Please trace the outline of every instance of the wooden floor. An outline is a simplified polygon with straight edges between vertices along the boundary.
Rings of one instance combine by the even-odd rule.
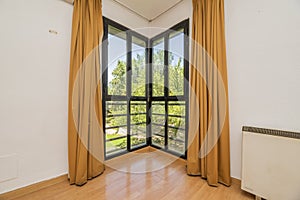
[[[96,199],[121,200],[125,199],[136,200],[162,200],[172,200],[177,199],[182,200],[186,199],[221,200],[242,200],[253,199],[255,197],[242,191],[238,182],[234,181],[232,186],[228,187],[221,185],[217,187],[211,187],[207,185],[206,181],[198,177],[193,177],[186,175],[185,161],[181,159],[178,159],[167,166],[156,171],[143,173],[129,173],[122,170],[118,170],[107,167],[104,174],[88,182],[88,183],[81,187],[70,185],[67,180],[18,198],[15,200],[92,200]],[[128,156],[122,159],[128,160]],[[147,159],[147,163],[152,162]]]

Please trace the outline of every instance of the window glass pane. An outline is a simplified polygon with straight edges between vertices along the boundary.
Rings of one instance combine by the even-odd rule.
[[[152,113],[165,114],[165,102],[163,101],[153,101],[152,104]]]
[[[146,48],[145,50],[146,45],[145,41],[133,36],[132,39],[132,96],[145,96],[146,94],[146,84],[145,86],[146,80],[146,66],[145,68],[146,60]]]
[[[106,101],[106,115],[121,114],[127,114],[127,102],[125,101]]]
[[[126,148],[127,122],[127,102],[125,101],[106,101],[106,114],[105,123],[106,145],[106,154],[114,153],[118,151]]]
[[[144,101],[131,101],[131,117],[130,115],[131,121],[131,128],[130,132],[131,136],[131,147],[133,147],[133,148],[140,145],[146,144],[146,102]]]
[[[146,102],[144,101],[131,101],[131,114],[140,113],[146,113]]]
[[[136,114],[132,114],[131,117],[131,123],[132,125],[136,124],[140,124],[142,123],[146,124],[146,114],[144,113],[134,113]]]
[[[162,134],[158,133],[158,135],[156,132],[152,132],[152,144],[153,144],[155,145],[163,148],[164,146],[164,137],[160,135]]]
[[[109,25],[108,28],[108,95],[121,95],[125,96],[126,94],[126,56],[127,52],[126,45],[126,33],[121,31],[114,27]]]
[[[163,147],[165,143],[164,137],[165,133],[165,102],[161,101],[153,102],[152,103],[152,115],[151,119],[152,135],[152,143],[158,146]]]
[[[169,149],[176,151],[180,153],[184,153],[185,134],[185,120],[184,118],[174,117],[170,117],[169,115],[168,120],[168,143]]]
[[[185,101],[169,101],[168,105],[168,109],[169,115],[172,115],[185,116]]]
[[[126,125],[127,121],[126,115],[127,113],[127,102],[125,101],[106,101],[106,128],[110,127]]]
[[[106,118],[106,129],[108,130],[114,127],[124,126],[126,125],[127,117],[126,115],[122,116],[124,115],[115,114],[117,115],[108,115]],[[107,133],[112,133],[111,131],[107,131]],[[123,128],[121,129],[123,130],[127,128],[125,127]]]
[[[106,155],[114,154],[115,153],[126,150],[127,146],[127,142],[125,141],[127,141],[126,137],[124,138],[116,139],[118,138],[111,138],[111,135],[108,135],[106,138]]]
[[[173,127],[177,129],[179,128],[180,129],[184,129],[185,127],[185,119],[183,115],[183,117],[179,116],[181,117],[177,116],[173,117],[174,116],[170,115],[168,117],[168,126]]]
[[[134,148],[134,147],[146,144],[146,123],[141,124],[133,125],[131,127],[131,147]]]
[[[185,102],[183,101],[170,101],[168,104],[168,109],[169,113],[168,118],[168,148],[172,150],[180,153],[183,154],[185,150],[185,123]]]
[[[174,139],[173,139],[169,137],[168,146],[169,149],[179,153],[182,154],[186,153],[185,152],[185,147],[184,142]]]
[[[169,96],[175,96],[184,95],[184,34],[183,29],[182,29],[177,32],[170,33],[169,46]]]
[[[164,126],[165,122],[165,102],[163,101],[154,101],[156,102],[152,102],[152,115],[151,122],[157,124],[162,125],[160,126]]]
[[[153,87],[152,88],[152,92],[153,96],[164,96],[164,42],[163,38],[153,42],[153,47],[152,66],[152,83]]]

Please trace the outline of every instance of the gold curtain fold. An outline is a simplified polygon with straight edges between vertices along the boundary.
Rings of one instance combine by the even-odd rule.
[[[192,57],[190,73],[190,83],[191,87],[190,104],[189,144],[187,156],[187,173],[190,175],[199,175],[203,178],[207,179],[209,185],[216,186],[219,182],[228,186],[231,184],[230,169],[229,119],[228,104],[227,70],[226,61],[225,33],[224,22],[224,0],[193,0],[193,12],[192,35],[193,42],[192,47]],[[221,114],[224,113],[223,119]],[[212,141],[216,140],[216,144]],[[212,146],[211,150],[208,146]],[[202,157],[200,152],[202,150]]]
[[[69,89],[68,134],[69,179],[71,184],[81,185],[85,184],[87,180],[97,176],[103,173],[105,167],[103,163],[104,147],[102,129],[103,128],[102,115],[101,88],[98,83],[100,78],[100,56],[98,47],[102,40],[103,32],[102,9],[102,4],[101,0],[74,0],[72,28],[70,64]]]

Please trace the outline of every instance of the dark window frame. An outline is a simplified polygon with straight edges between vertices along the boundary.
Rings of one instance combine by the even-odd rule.
[[[150,39],[151,53],[150,67],[150,71],[152,71],[152,66],[153,60],[152,62],[153,49],[152,49],[154,41],[163,39],[164,43],[164,67],[165,65],[164,74],[164,81],[165,87],[164,92],[164,96],[153,96],[152,91],[152,84],[150,84],[150,106],[155,101],[164,101],[165,109],[166,113],[165,114],[164,137],[165,143],[163,147],[157,146],[159,145],[152,144],[152,137],[151,140],[150,146],[164,151],[180,157],[186,159],[187,155],[188,132],[189,106],[189,61],[188,63],[189,57],[189,37],[188,39],[189,31],[189,19],[187,19],[175,25],[169,29],[157,35]],[[168,72],[169,73],[168,69],[169,63],[169,42],[170,36],[169,38],[170,33],[174,32],[183,29],[184,35],[184,64],[183,62],[184,68],[184,79],[186,80],[184,83],[184,91],[183,95],[177,96],[169,96],[169,83],[168,76],[169,78]],[[168,113],[168,106],[170,101],[185,101],[185,139],[184,143],[185,151],[183,155],[175,151],[169,149],[168,146],[169,137],[168,132],[168,128],[174,128],[168,125],[168,117],[173,117],[175,116]],[[148,76],[150,76],[150,80],[152,83],[152,74]],[[158,126],[160,124],[151,123]],[[158,135],[157,133],[153,135]]]
[[[188,84],[189,80],[189,41],[188,37],[189,33],[189,18],[177,24],[164,32],[157,35],[150,39],[110,19],[103,17],[104,30],[102,48],[102,67],[101,71],[103,71],[102,76],[102,103],[103,115],[104,147],[105,159],[109,159],[118,156],[149,146],[157,148],[185,159],[187,155],[188,131],[188,120],[189,114],[188,110],[189,106],[189,88]],[[184,85],[184,94],[180,96],[169,96],[168,84],[164,90],[164,96],[158,97],[152,97],[152,59],[153,51],[152,47],[153,41],[163,38],[165,46],[164,47],[164,62],[165,66],[168,66],[169,52],[169,34],[175,31],[184,30],[184,77],[185,80]],[[108,42],[108,27],[109,25],[126,32],[127,53],[126,68],[126,95],[122,96],[118,95],[108,95]],[[106,139],[106,114],[106,101],[124,101],[124,103],[128,108],[126,114],[120,114],[120,116],[127,116],[127,136],[120,136],[123,138],[127,138],[127,149],[108,155],[106,153],[106,141],[111,141],[116,139]],[[168,105],[169,101],[185,101],[185,143],[184,141],[185,149],[184,155],[168,149],[168,129],[173,127],[168,126],[168,117],[178,117],[183,118],[183,116],[177,116],[168,114]],[[132,42],[132,37],[135,37],[144,41],[146,45],[145,50],[146,72],[145,97],[136,96],[132,96],[131,87],[132,89],[131,82]],[[135,124],[130,124],[130,117],[138,113],[131,113],[131,101],[140,101],[146,103],[146,143],[131,149],[131,140],[130,127]],[[166,113],[165,116],[166,123],[164,124],[165,130],[164,136],[165,140],[165,144],[163,148],[152,144],[151,119],[152,114],[151,109],[153,101],[164,101]],[[168,83],[168,67],[165,67],[164,71],[165,79],[165,83]],[[152,134],[156,136],[160,134]]]

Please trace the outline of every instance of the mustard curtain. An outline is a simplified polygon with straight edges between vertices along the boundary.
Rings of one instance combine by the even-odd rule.
[[[103,135],[101,132],[103,126],[102,119],[102,114],[101,93],[99,84],[100,72],[100,57],[98,45],[101,43],[103,33],[102,10],[101,0],[74,0],[72,28],[70,64],[69,89],[68,136],[69,178],[71,184],[81,185],[85,184],[87,180],[97,176],[103,173],[105,167],[103,163],[104,148],[103,147]]]
[[[203,178],[207,179],[209,185],[216,186],[219,182],[228,186],[231,184],[230,171],[229,131],[228,97],[226,56],[224,18],[224,0],[193,0],[193,10],[192,39],[195,41],[192,44],[192,53],[190,75],[191,92],[190,93],[190,117],[189,144],[187,156],[187,173],[190,175],[199,175]]]

